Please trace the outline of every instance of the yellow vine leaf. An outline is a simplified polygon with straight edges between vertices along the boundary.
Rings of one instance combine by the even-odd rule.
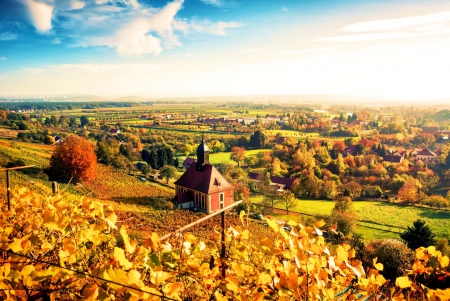
[[[160,239],[158,234],[154,232],[153,232],[149,238],[147,238],[143,245],[143,246],[147,248],[149,247],[153,250],[155,250],[159,249],[160,243]]]
[[[338,246],[336,250],[337,258],[342,261],[348,261],[348,253],[346,249],[342,246]]]
[[[268,218],[266,218],[266,220],[271,229],[276,233],[279,233],[280,232],[280,228],[276,220]]]
[[[407,276],[401,276],[403,277],[398,277],[396,280],[396,285],[401,288],[406,288],[411,287],[412,282],[411,281]]]
[[[14,241],[8,245],[7,250],[11,250],[16,253],[17,253],[24,250],[23,249],[21,245],[22,241],[21,239],[14,238]]]
[[[115,247],[114,250],[114,257],[120,264],[122,266],[126,269],[129,269],[134,265],[126,259],[124,250],[120,248]]]
[[[444,256],[440,258],[439,261],[441,268],[445,268],[449,266],[449,260],[448,256]]]
[[[320,228],[324,226],[326,224],[324,220],[322,218],[322,220],[315,222],[314,225],[315,228]]]
[[[373,264],[375,268],[379,271],[383,271],[384,267],[382,263],[377,263],[377,258],[374,258],[373,260]]]
[[[138,282],[139,282],[140,278],[141,278],[141,274],[137,271],[135,269],[128,271],[128,284],[134,284]]]
[[[127,233],[127,229],[125,225],[121,226],[120,233],[123,239],[126,251],[130,253],[134,253],[135,249],[136,249],[136,245],[132,246],[130,242],[130,239]]]
[[[242,225],[246,224],[244,222],[245,211],[243,210],[242,210],[241,209],[239,217],[241,221]]]
[[[83,299],[83,300],[92,301],[96,300],[96,299],[99,294],[98,287],[96,283],[89,283],[84,289],[82,293]]]
[[[117,226],[115,224],[117,221],[117,216],[114,212],[109,215],[109,216],[105,218],[105,220],[111,228],[116,229],[117,229]]]

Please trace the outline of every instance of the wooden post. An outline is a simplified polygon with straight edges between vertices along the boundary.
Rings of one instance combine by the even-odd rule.
[[[7,199],[8,211],[10,211],[10,185],[9,170],[6,170],[6,176],[7,192]]]
[[[53,195],[55,195],[59,193],[59,189],[58,184],[56,181],[53,181],[52,184],[52,189]]]
[[[226,222],[225,211],[222,211],[221,216],[222,231],[221,242],[221,261],[222,267],[221,265],[222,273],[222,279],[224,280],[226,276],[225,254],[226,253],[225,244],[226,240],[225,233],[225,226]]]

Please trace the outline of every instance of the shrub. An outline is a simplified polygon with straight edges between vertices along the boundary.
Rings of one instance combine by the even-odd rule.
[[[378,244],[371,244],[374,250],[372,254],[371,259],[376,257],[378,262],[382,263],[385,267],[381,273],[387,279],[395,280],[398,277],[403,275],[407,271],[405,270],[411,269],[414,258],[414,253],[407,245],[400,241],[395,239],[387,239],[382,241]]]
[[[380,198],[382,195],[382,191],[380,187],[379,186],[369,185],[364,185],[361,193],[363,197],[376,198]]]
[[[440,208],[449,207],[450,203],[450,200],[447,199],[440,195],[433,195],[429,196],[424,196],[426,197],[422,200],[422,204],[432,207]]]

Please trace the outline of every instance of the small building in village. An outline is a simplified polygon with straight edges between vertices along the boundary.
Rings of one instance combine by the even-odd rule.
[[[175,183],[177,207],[180,209],[193,209],[203,211],[209,214],[210,213],[228,206],[233,203],[233,188],[213,165],[209,161],[209,149],[203,138],[197,149],[197,160],[191,164],[185,172]]]

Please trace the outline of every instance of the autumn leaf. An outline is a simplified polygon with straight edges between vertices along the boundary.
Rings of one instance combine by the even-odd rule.
[[[401,288],[406,288],[411,287],[412,282],[411,281],[407,276],[401,276],[403,277],[398,277],[396,280],[396,285]]]

